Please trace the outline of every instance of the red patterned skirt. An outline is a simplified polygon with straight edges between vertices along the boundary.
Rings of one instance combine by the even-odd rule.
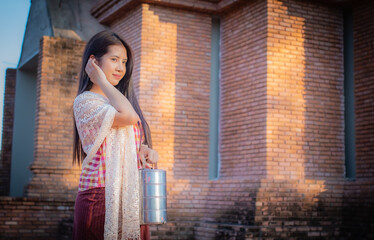
[[[78,192],[75,203],[74,219],[73,232],[73,240],[103,240],[104,238],[105,205],[105,187],[100,187],[98,188],[94,188],[87,190]],[[150,236],[149,225],[140,225],[141,236],[140,234],[142,240],[149,240]]]

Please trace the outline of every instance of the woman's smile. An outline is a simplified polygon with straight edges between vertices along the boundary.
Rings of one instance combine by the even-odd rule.
[[[122,78],[122,75],[117,74],[113,74],[114,77],[119,80]]]

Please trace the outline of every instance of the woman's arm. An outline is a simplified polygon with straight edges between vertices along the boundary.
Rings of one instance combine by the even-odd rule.
[[[88,61],[86,68],[86,71],[90,78],[93,83],[99,86],[104,93],[108,98],[111,104],[117,111],[114,118],[113,127],[121,127],[136,124],[140,119],[138,115],[127,98],[112,85],[109,82],[106,78],[105,74],[97,64],[96,60],[92,56]]]

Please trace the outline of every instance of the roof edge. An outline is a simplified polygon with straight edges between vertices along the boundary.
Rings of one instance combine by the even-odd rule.
[[[127,0],[123,1],[109,0],[99,0],[91,10],[91,14],[102,24],[108,25],[114,21],[120,16],[131,10],[139,5],[143,3],[181,9],[198,12],[214,15],[220,14],[224,12],[241,3],[247,2],[244,0],[230,0],[210,1],[198,0],[200,1],[189,0],[181,1],[159,0]]]

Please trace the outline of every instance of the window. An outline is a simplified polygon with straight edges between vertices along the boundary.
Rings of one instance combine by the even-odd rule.
[[[220,93],[220,19],[216,17],[212,17],[211,54],[211,73],[210,96],[210,108],[209,149],[209,179],[217,179],[219,176],[220,161],[219,150],[219,121],[220,115],[219,111]]]
[[[354,76],[353,35],[353,21],[352,10],[348,9],[344,11],[344,104],[345,112],[344,110],[345,136],[345,177],[352,180],[355,179],[356,174],[355,151],[355,122],[354,81]]]

